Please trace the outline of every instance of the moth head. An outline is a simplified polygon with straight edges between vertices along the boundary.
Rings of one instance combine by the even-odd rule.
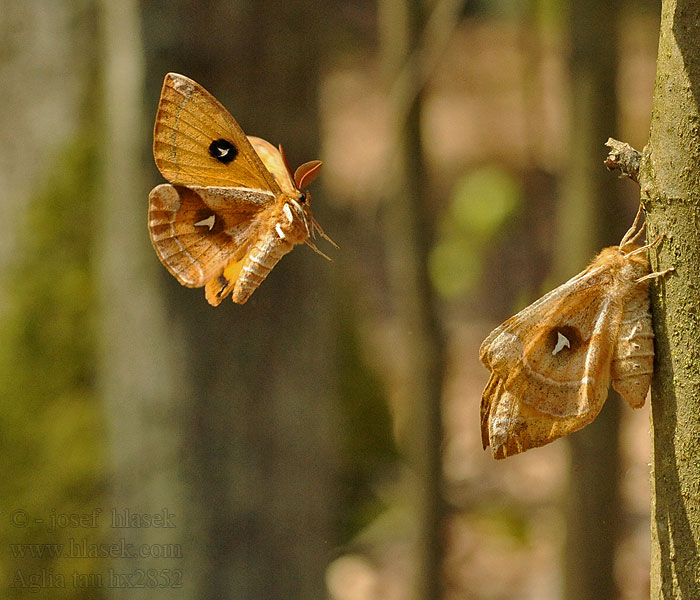
[[[338,249],[338,246],[324,231],[313,215],[311,208],[311,196],[309,192],[305,190],[303,191],[298,191],[295,198],[290,201],[290,205],[294,207],[296,213],[303,221],[306,228],[307,237],[303,242],[318,254],[330,261],[333,260],[324,253],[318,249],[313,240],[315,239],[317,234]]]
[[[621,255],[626,256],[632,253],[641,247],[637,244],[632,242],[628,242],[623,245],[618,247],[617,246],[617,250]]]
[[[648,255],[648,250],[660,242],[664,236],[663,232],[651,242],[641,246],[636,243],[646,228],[646,222],[639,227],[638,226],[643,213],[643,208],[640,203],[636,216],[632,225],[624,235],[617,250],[624,258],[625,266],[623,276],[624,279],[633,280],[636,284],[643,283],[646,285],[649,279],[669,272],[669,270],[655,274],[650,273],[650,267]]]
[[[308,230],[308,234],[312,237],[314,237],[314,224],[315,220],[312,213],[311,204],[311,194],[307,191],[298,191],[295,196],[292,204],[295,208],[296,212],[306,225]]]
[[[646,261],[648,255],[647,251],[650,246],[646,245],[645,246],[641,246],[635,243],[630,242],[618,248],[618,252],[628,259],[632,260],[641,258],[641,260]]]
[[[320,174],[322,162],[318,160],[313,160],[300,165],[296,170],[294,174],[294,179],[295,185],[299,191],[296,199],[299,206],[301,206],[307,220],[310,225],[309,236],[312,239],[307,239],[305,243],[317,253],[330,261],[331,259],[317,248],[312,240],[318,234],[336,248],[339,246],[325,233],[322,228],[313,216],[311,209],[311,195],[306,189]]]
[[[297,196],[297,201],[302,205],[307,202],[307,193],[303,191],[301,191]],[[310,200],[310,196],[308,196],[309,201]]]
[[[303,221],[307,234],[304,243],[329,261],[332,260],[317,248],[313,241],[317,233],[337,248],[337,244],[326,234],[314,217],[311,210],[311,196],[307,189],[318,177],[320,173],[322,162],[318,160],[309,161],[299,166],[292,175],[291,167],[283,148],[280,144],[278,150],[285,168],[295,188],[289,200],[289,205],[297,216]]]

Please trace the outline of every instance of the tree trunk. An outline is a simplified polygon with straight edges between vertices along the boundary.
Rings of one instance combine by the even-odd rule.
[[[186,409],[189,419],[181,441],[194,546],[191,550],[192,576],[199,580],[199,597],[239,600],[314,599],[325,597],[324,578],[329,546],[333,546],[334,464],[335,343],[332,328],[333,308],[325,279],[336,265],[328,263],[303,246],[286,255],[243,307],[228,300],[215,309],[206,303],[203,291],[181,288],[161,269],[163,279],[167,281],[172,331],[183,340],[188,394]],[[261,136],[274,144],[282,142],[293,166],[318,157],[319,135],[317,92],[324,38],[323,10],[314,2],[230,2],[226,0],[176,1],[169,9],[169,20],[162,19],[160,2],[145,2],[147,30],[159,33],[148,41],[149,79],[154,112],[159,86],[166,71],[178,71],[200,82],[226,106],[248,134]],[[334,229],[324,214],[325,199],[318,184],[312,188],[314,214],[331,236]]]
[[[100,229],[95,250],[101,310],[101,354],[99,387],[103,395],[109,433],[110,483],[110,508],[103,517],[107,523],[113,523],[112,507],[120,518],[130,514],[161,514],[165,509],[171,516],[172,528],[130,527],[112,530],[117,540],[123,537],[125,543],[157,549],[162,544],[182,545],[186,535],[184,527],[179,449],[180,425],[176,419],[182,402],[182,385],[163,306],[158,297],[156,268],[146,231],[147,188],[144,181],[143,148],[151,125],[143,114],[143,59],[138,2],[134,0],[106,1],[99,3],[104,56],[103,85],[103,128],[98,142],[101,164],[101,202],[98,217]],[[110,565],[114,573],[170,569],[185,571],[182,559],[146,558],[135,560],[124,555]],[[183,588],[157,587],[149,590],[149,596],[155,598],[192,597],[192,578],[189,572],[182,577]],[[106,578],[105,585],[115,597],[122,597],[119,588],[110,587]]]
[[[399,401],[406,413],[397,425],[399,442],[417,479],[414,485],[414,521],[416,525],[415,575],[411,598],[418,600],[436,600],[442,597],[443,516],[441,453],[442,433],[441,404],[444,356],[443,337],[437,315],[435,294],[428,277],[427,266],[433,235],[433,229],[420,132],[423,78],[414,51],[420,38],[423,23],[422,2],[415,0],[385,0],[379,4],[383,59],[389,82],[399,81],[403,88],[393,88],[395,105],[388,107],[394,121],[393,137],[397,145],[391,149],[395,159],[391,192],[385,211],[385,223],[388,269],[397,326],[404,360],[401,373],[402,387]]]
[[[0,74],[5,90],[0,96],[0,147],[4,148],[0,161],[0,181],[4,190],[0,207],[0,316],[7,306],[2,286],[6,270],[22,251],[18,237],[25,228],[29,201],[45,181],[61,151],[79,128],[83,113],[80,109],[87,94],[89,74],[93,66],[93,36],[85,23],[89,22],[90,0],[68,0],[51,3],[50,7],[42,0],[30,0],[19,2],[12,0],[0,0],[0,37],[2,48]],[[38,146],[42,152],[37,158]]]
[[[694,0],[663,0],[661,28],[650,136],[644,152],[640,172],[640,184],[648,222],[648,240],[662,234],[663,238],[651,253],[653,270],[675,267],[675,272],[657,280],[651,287],[656,350],[655,375],[652,385],[652,538],[651,599],[700,598],[700,460],[700,338],[698,318],[700,303],[700,241],[698,233],[700,218],[700,4]]]
[[[569,11],[572,54],[570,61],[570,132],[566,149],[567,169],[564,176],[555,270],[558,274],[557,282],[564,281],[582,269],[602,247],[618,243],[629,224],[616,181],[602,166],[603,142],[616,127],[617,21],[618,11],[616,5],[605,0],[588,0],[571,3]],[[568,438],[570,449],[569,488],[566,498],[566,535],[563,597],[569,600],[609,600],[618,597],[614,577],[614,561],[621,517],[619,493],[619,440],[620,404],[618,395],[611,391],[603,410],[592,424]]]

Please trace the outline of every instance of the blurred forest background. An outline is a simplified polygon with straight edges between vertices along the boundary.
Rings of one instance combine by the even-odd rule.
[[[0,585],[2,598],[109,598],[406,600],[435,598],[484,600],[641,599],[649,596],[649,453],[647,409],[629,411],[612,397],[595,424],[566,440],[499,462],[481,449],[478,402],[488,374],[478,361],[478,344],[497,323],[581,269],[602,246],[617,243],[637,210],[638,189],[602,167],[608,135],[643,148],[649,127],[658,33],[658,2],[452,0],[302,1],[0,0],[0,182]],[[199,81],[227,107],[247,133],[283,144],[294,166],[317,157],[325,161],[322,176],[312,189],[316,218],[340,246],[329,264],[302,247],[283,259],[245,306],[209,307],[201,290],[185,290],[164,270],[150,246],[146,222],[148,191],[162,181],[151,156],[152,127],[162,80],[172,70]]]

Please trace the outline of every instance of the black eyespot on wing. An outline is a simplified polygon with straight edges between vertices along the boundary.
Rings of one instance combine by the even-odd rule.
[[[209,149],[210,155],[221,163],[228,164],[234,160],[238,154],[238,151],[231,141],[221,138],[211,142]]]
[[[559,352],[566,353],[572,353],[576,351],[581,347],[583,340],[580,331],[575,327],[568,325],[562,325],[551,329],[548,334],[548,346],[558,350],[557,355]],[[560,339],[561,334],[565,339]]]

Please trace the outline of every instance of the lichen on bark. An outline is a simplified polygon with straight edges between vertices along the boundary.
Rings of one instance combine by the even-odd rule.
[[[659,279],[651,286],[656,348],[655,375],[652,385],[652,523],[651,599],[700,598],[700,393],[700,113],[700,4],[693,0],[663,0],[661,26],[650,136],[643,153],[639,179],[649,229],[648,240],[663,234],[662,241],[650,252],[653,268],[658,271],[673,267],[675,272]]]

